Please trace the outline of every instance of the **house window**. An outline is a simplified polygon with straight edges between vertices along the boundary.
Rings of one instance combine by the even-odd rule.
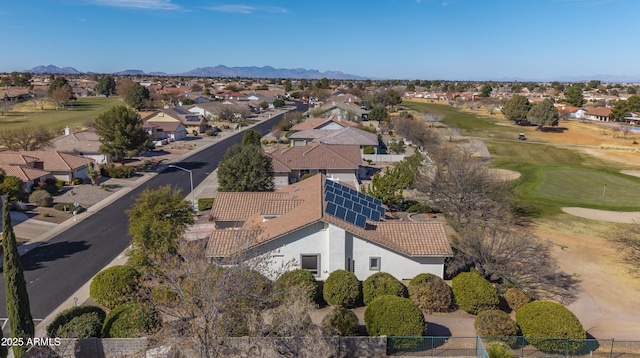
[[[370,257],[369,260],[369,270],[372,271],[380,271],[381,263],[381,258],[379,257]]]
[[[301,254],[301,258],[300,260],[301,264],[301,268],[309,271],[316,277],[320,276],[320,254]]]

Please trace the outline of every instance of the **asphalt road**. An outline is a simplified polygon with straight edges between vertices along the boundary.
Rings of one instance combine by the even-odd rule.
[[[139,193],[147,188],[154,189],[164,185],[178,186],[185,193],[189,193],[190,189],[189,173],[173,168],[169,168],[133,190],[127,195],[118,199],[98,212],[53,238],[49,241],[21,257],[27,283],[32,315],[34,319],[43,319],[125,249],[130,244],[126,212],[133,204]],[[192,171],[194,187],[201,183],[208,175],[216,169],[226,150],[234,144],[241,142],[242,136],[237,134],[191,156],[185,160],[174,164]],[[281,114],[251,128],[265,134],[283,118]],[[5,288],[4,278],[0,275],[0,317],[7,317],[6,311]],[[297,110],[305,110],[307,106],[296,102]]]

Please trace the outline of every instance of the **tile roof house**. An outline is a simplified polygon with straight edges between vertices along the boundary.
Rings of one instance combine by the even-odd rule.
[[[32,185],[50,178],[58,179],[70,182],[75,178],[87,178],[87,168],[93,160],[82,156],[54,151],[2,151],[0,154],[0,166],[4,169],[7,174],[21,178],[25,182],[25,186],[27,193]]]
[[[363,148],[366,146],[373,146],[377,151],[379,142],[378,137],[376,134],[352,127],[348,127],[339,130],[319,129],[312,129],[299,131],[289,136],[292,146],[304,146],[314,142],[319,142],[332,145],[357,145]]]
[[[361,281],[379,271],[387,272],[399,279],[410,279],[420,273],[431,273],[442,277],[444,272],[444,259],[453,255],[443,222],[403,222],[384,215],[384,208],[375,203],[375,199],[360,193],[354,196],[342,197],[344,201],[336,205],[339,188],[346,188],[320,174],[273,192],[264,193],[254,192],[219,192],[213,205],[210,218],[216,225],[208,240],[206,254],[209,259],[224,262],[225,258],[241,255],[245,259],[256,257],[268,257],[270,271],[293,263],[292,268],[308,269],[317,279],[325,280],[332,271],[340,269],[352,271]],[[370,203],[380,215],[369,219],[358,213],[350,217],[350,212],[364,208],[363,203]],[[344,209],[346,205],[352,205],[353,210]],[[352,193],[357,193],[352,189],[347,189]]]
[[[333,115],[346,119],[352,117],[352,116],[363,120],[368,120],[368,113],[371,111],[363,109],[358,105],[354,103],[344,102],[337,102],[333,101],[335,102],[330,102],[320,107],[322,110],[327,111]]]
[[[358,171],[362,163],[362,158],[359,146],[355,145],[329,145],[322,143],[313,143],[306,146],[294,146],[286,148],[280,148],[266,154],[271,157],[274,170],[274,179],[276,187],[288,185],[299,181],[302,176],[306,174],[315,174],[319,173],[331,176],[335,178],[339,178],[341,182],[346,182],[357,183]]]
[[[64,131],[64,135],[52,140],[53,147],[55,151],[79,155],[93,160],[98,164],[107,163],[112,161],[111,155],[101,153],[99,149],[101,144],[99,138],[94,129],[90,129],[78,132],[74,132],[67,126]]]
[[[610,119],[611,109],[606,107],[598,107],[594,108],[590,108],[586,109],[585,118],[586,119],[602,121],[608,122]]]
[[[350,127],[358,128],[359,124],[345,119],[341,119],[337,116],[333,115],[327,118],[310,118],[291,127],[290,130],[294,131],[298,131],[314,129],[338,130]]]
[[[154,121],[145,121],[143,125],[143,130],[144,128],[151,137],[158,141],[166,140],[173,141],[182,140],[186,138],[187,134],[187,130],[185,126],[180,122],[176,121],[162,121],[158,120]]]
[[[570,118],[574,118],[581,119],[585,117],[586,110],[583,109],[579,107],[570,106],[563,104],[558,104],[560,105],[555,105],[556,108],[560,114],[564,114]]]
[[[196,130],[199,134],[206,132],[207,122],[204,116],[190,112],[180,107],[174,107],[172,108],[164,109],[151,116],[146,119],[146,122],[159,122],[176,121],[181,123],[186,129],[189,134]]]

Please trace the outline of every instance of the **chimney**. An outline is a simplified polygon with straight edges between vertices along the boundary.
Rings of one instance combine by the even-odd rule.
[[[64,129],[64,134],[65,136],[69,136],[71,133],[70,127],[66,126]]]

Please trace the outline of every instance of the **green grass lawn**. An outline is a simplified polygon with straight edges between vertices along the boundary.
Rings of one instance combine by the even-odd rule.
[[[575,206],[607,210],[624,211],[633,211],[640,210],[640,179],[618,173],[623,167],[619,164],[602,160],[572,149],[558,147],[551,144],[525,142],[516,140],[518,128],[495,124],[495,120],[460,111],[450,106],[432,103],[406,103],[402,106],[421,112],[426,111],[435,111],[445,115],[444,124],[461,129],[465,136],[480,138],[487,146],[492,156],[492,166],[518,171],[523,175],[513,183],[518,206],[531,215],[538,216],[551,216],[561,213],[561,206]],[[602,195],[604,184],[608,184],[604,199]]]
[[[12,111],[0,117],[0,129],[15,129],[23,127],[43,127],[54,130],[64,128],[65,126],[76,127],[81,127],[85,124],[94,120],[99,114],[112,107],[124,102],[119,98],[111,97],[83,97],[75,101],[71,101],[65,108],[60,108],[56,111],[54,107],[49,103],[44,110],[36,109],[32,101],[23,102],[16,105]]]

